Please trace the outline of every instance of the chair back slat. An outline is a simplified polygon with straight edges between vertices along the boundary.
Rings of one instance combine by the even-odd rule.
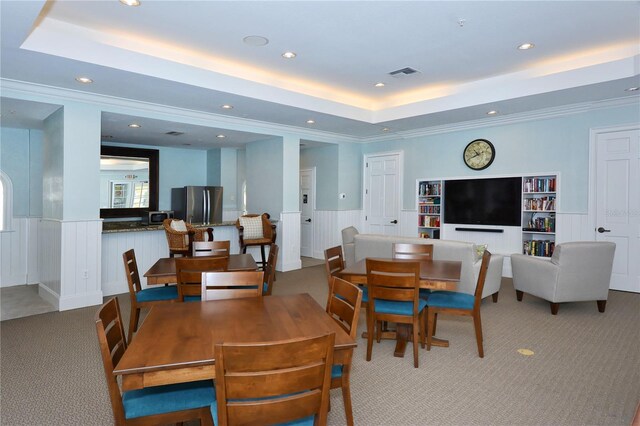
[[[122,323],[118,299],[115,297],[108,300],[97,312],[95,318],[96,330],[102,358],[104,371],[116,424],[124,424],[125,420],[121,394],[116,378],[113,374],[114,367],[119,361],[126,350],[127,344]]]
[[[313,415],[317,416],[317,424],[326,424],[335,338],[335,333],[312,338],[303,338],[277,342],[251,343],[224,343],[215,345],[216,390],[218,401],[219,425],[238,424],[258,424],[268,419],[270,423],[283,423]]]
[[[264,272],[260,271],[237,271],[235,272],[203,272],[201,276],[201,299],[204,301],[248,297],[262,297],[262,288],[264,280]]]
[[[271,295],[273,288],[273,284],[275,280],[276,267],[279,250],[279,247],[275,243],[270,245],[268,260],[264,272],[265,281],[267,284],[267,289],[264,293],[264,295]]]
[[[228,266],[228,257],[196,257],[186,258],[175,258],[176,275],[178,286],[179,301],[184,301],[184,296],[201,296],[202,272],[220,271],[226,271]]]
[[[142,288],[136,260],[134,251],[135,250],[131,249],[123,253],[123,259],[126,273],[130,296],[135,299],[135,293],[141,291]]]
[[[369,294],[369,304],[376,299],[381,299],[401,301],[413,301],[414,313],[417,313],[419,294],[420,262],[396,262],[392,261],[371,259],[366,258],[367,278],[367,282]]]
[[[475,299],[474,303],[478,308],[481,302],[483,290],[490,261],[491,257],[491,253],[485,249],[483,256],[477,283],[474,295]]]
[[[433,260],[433,244],[422,244],[400,243],[394,243],[392,247],[393,259],[427,260]]]
[[[335,246],[325,250],[325,270],[326,270],[328,286],[331,287],[331,278],[335,276],[339,276],[339,274],[345,267],[344,258],[342,248],[342,246]]]
[[[360,288],[338,277],[332,277],[326,311],[352,338],[356,338],[358,320],[362,304],[363,292]]]
[[[194,257],[209,256],[229,256],[230,252],[230,240],[217,240],[215,241],[194,241],[192,245],[192,254]]]

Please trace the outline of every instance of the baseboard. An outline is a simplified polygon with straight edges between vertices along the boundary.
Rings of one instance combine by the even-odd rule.
[[[286,264],[282,264],[281,266],[282,266],[281,272],[285,272],[293,270],[297,270],[302,268],[302,263],[300,259],[298,259],[293,261]]]
[[[59,304],[59,310],[62,311],[74,309],[91,306],[100,305],[103,303],[103,296],[102,291],[98,291],[94,292],[88,293],[83,294],[64,297],[60,297]]]
[[[313,254],[313,258],[315,259],[324,260],[324,253],[321,251],[314,251]]]
[[[38,293],[40,297],[52,305],[57,309],[59,309],[59,295],[41,283],[38,283]]]

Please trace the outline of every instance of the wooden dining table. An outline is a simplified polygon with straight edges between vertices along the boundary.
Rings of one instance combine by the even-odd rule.
[[[138,389],[147,387],[215,378],[214,344],[226,342],[266,342],[317,336],[332,332],[336,334],[335,341],[334,364],[350,364],[356,343],[325,311],[309,294],[295,294],[280,296],[255,297],[188,303],[176,303],[153,306],[147,317],[112,373],[122,377],[122,391]]]
[[[144,275],[147,279],[147,285],[154,285],[176,283],[177,281],[175,263],[175,258],[160,258]],[[227,269],[229,271],[253,271],[257,270],[258,266],[251,254],[230,254]]]
[[[451,291],[455,290],[460,279],[462,265],[462,261],[428,260],[420,260],[420,288],[436,290],[447,290]],[[406,324],[397,324],[397,330],[383,330],[381,334],[381,339],[391,339],[396,340],[396,346],[394,352],[394,356],[399,357],[404,357],[407,343],[411,338],[410,325]],[[366,259],[362,259],[347,267],[340,272],[341,278],[358,285],[367,285]],[[449,341],[433,337],[432,342],[433,346],[449,347]],[[416,262],[416,260],[383,258],[375,258],[378,260],[392,260],[395,262]],[[366,337],[365,333],[362,337]]]

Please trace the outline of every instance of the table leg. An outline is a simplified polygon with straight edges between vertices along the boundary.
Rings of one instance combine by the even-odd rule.
[[[394,356],[402,358],[405,354],[407,343],[412,341],[411,325],[407,324],[397,324],[397,330],[382,330],[381,340],[396,340],[396,345],[394,351]],[[432,346],[439,347],[449,347],[449,341],[447,340],[432,337]],[[368,336],[368,332],[363,332],[361,337],[366,339]]]

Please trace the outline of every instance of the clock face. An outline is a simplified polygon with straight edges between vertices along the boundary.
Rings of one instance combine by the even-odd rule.
[[[463,157],[465,164],[470,168],[474,170],[483,170],[490,166],[495,157],[495,148],[488,140],[482,139],[476,139],[468,144],[464,150]]]

